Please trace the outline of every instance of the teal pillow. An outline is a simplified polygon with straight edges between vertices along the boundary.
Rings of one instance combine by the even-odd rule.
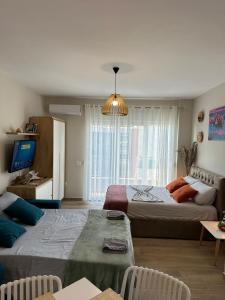
[[[22,226],[12,221],[1,218],[0,219],[0,247],[11,248],[15,242],[17,238],[21,236],[22,234],[26,232],[26,229]]]
[[[25,224],[31,225],[35,225],[42,216],[43,216],[44,212],[39,208],[35,206],[20,198],[18,198],[15,202],[5,209],[4,212],[5,213],[12,218],[18,219],[21,222]]]
[[[0,212],[0,218],[6,220],[10,220],[9,216],[2,212],[1,214]]]

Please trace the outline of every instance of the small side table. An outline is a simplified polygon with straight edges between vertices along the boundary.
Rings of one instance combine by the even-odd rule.
[[[217,262],[218,252],[219,254],[220,244],[221,240],[225,240],[225,232],[221,231],[218,227],[218,221],[200,221],[202,228],[200,238],[200,246],[202,243],[204,233],[204,229],[211,233],[216,240],[215,253],[215,266]]]

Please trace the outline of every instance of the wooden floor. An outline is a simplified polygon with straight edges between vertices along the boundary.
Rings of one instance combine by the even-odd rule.
[[[135,257],[135,261],[136,265],[157,269],[174,276],[185,282],[190,287],[193,300],[225,300],[225,281],[222,274],[225,256],[222,250],[221,251],[216,268],[214,265],[214,252],[215,242],[211,241],[205,241],[201,247],[200,246],[198,241],[175,240],[171,239],[133,238]],[[63,208],[101,208],[101,205],[91,206],[89,204],[82,201],[63,201]]]

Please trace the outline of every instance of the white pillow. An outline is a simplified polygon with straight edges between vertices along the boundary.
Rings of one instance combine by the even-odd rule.
[[[199,204],[200,205],[212,205],[215,199],[216,195],[216,189],[213,187],[211,187],[199,181],[195,183],[190,186],[194,188],[194,189],[198,191],[198,193],[194,198],[195,203]]]
[[[8,192],[6,192],[1,196],[0,197],[0,213],[9,206],[16,201],[19,197],[18,195]]]
[[[185,177],[184,178],[184,179],[187,183],[191,185],[199,181],[199,179],[197,179],[191,176],[187,176]]]

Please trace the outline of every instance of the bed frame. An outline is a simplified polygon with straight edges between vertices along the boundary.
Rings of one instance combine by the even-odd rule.
[[[143,219],[138,219],[130,219],[131,223],[131,231],[133,237],[140,237],[163,238],[191,239],[199,239],[200,236],[201,226],[199,221],[165,220],[159,218]],[[222,215],[222,211],[225,210],[225,177],[219,175],[198,167],[192,167],[190,172],[190,176],[200,179],[204,183],[208,185],[216,188],[217,192],[216,199],[214,203],[218,213],[218,219],[220,219]],[[209,238],[206,235],[205,238]]]

